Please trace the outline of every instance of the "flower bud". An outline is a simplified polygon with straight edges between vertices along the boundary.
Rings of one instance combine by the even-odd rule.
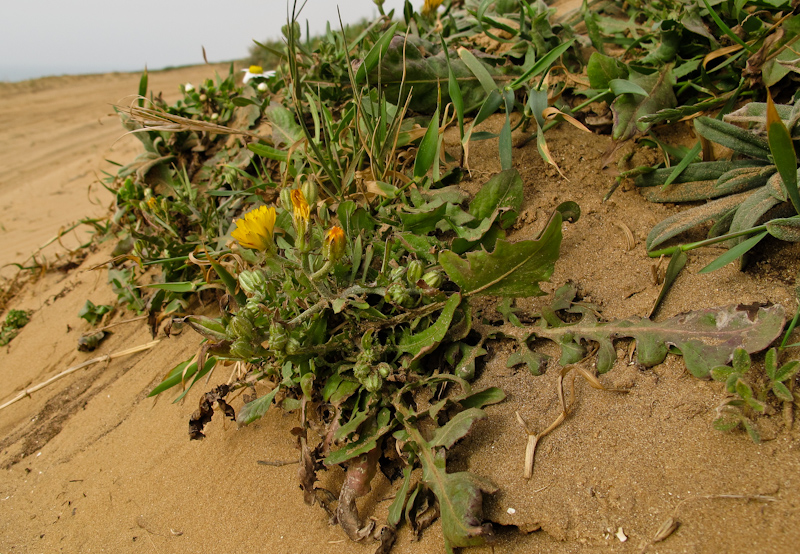
[[[237,338],[239,339],[234,340],[229,349],[231,356],[242,359],[247,359],[251,358],[254,354],[253,348],[250,342],[242,338]]]
[[[287,332],[282,324],[273,321],[270,325],[269,332],[269,342],[270,350],[277,352],[283,352],[287,345],[289,336]]]
[[[433,270],[426,273],[422,276],[422,279],[429,287],[438,289],[444,282],[444,277],[441,271]]]
[[[287,187],[280,190],[280,201],[282,208],[288,212],[292,212],[291,189]]]
[[[202,102],[206,102],[208,98],[206,94],[202,94],[199,96],[199,100]]]
[[[379,373],[375,372],[369,374],[366,378],[363,383],[364,387],[370,392],[376,392],[382,388],[383,384],[383,379]]]
[[[323,245],[323,254],[326,260],[333,262],[337,261],[344,255],[345,249],[345,238],[343,228],[334,225],[327,233]]]
[[[406,275],[407,282],[412,286],[415,286],[416,284],[422,277],[424,269],[424,264],[419,260],[412,260],[408,265]]]
[[[400,305],[404,305],[411,301],[411,297],[404,285],[396,281],[387,287],[384,298],[393,303]]]
[[[371,366],[366,362],[362,360],[358,360],[354,366],[353,371],[354,375],[362,384],[369,375],[371,371]]]
[[[254,332],[254,327],[251,321],[242,315],[237,314],[229,321],[227,328],[228,335],[232,338],[238,338],[245,339],[249,342],[253,340]]]
[[[268,90],[268,86],[266,83],[262,82],[257,85],[258,92],[265,92]]]
[[[264,290],[267,285],[267,281],[265,273],[260,270],[253,270],[249,271],[242,271],[238,276],[239,283],[242,289],[248,294],[256,296],[260,296],[260,300],[263,300],[264,294]]]
[[[302,347],[301,343],[297,339],[293,337],[289,337],[288,342],[287,340],[285,351],[287,355],[293,355],[298,353]]]
[[[316,184],[309,178],[302,183],[301,188],[303,194],[308,204],[312,206],[317,202],[318,196],[318,189]]]
[[[191,83],[187,82],[184,86],[184,92],[186,93],[190,93],[194,91],[194,87]]]
[[[380,376],[385,379],[391,374],[392,367],[389,364],[385,362],[380,362],[376,368]]]
[[[405,268],[401,267],[396,267],[391,270],[389,278],[391,282],[398,281],[402,278],[402,277],[405,271]]]
[[[216,121],[219,117],[219,114],[215,112],[211,114],[211,119],[212,121]]]

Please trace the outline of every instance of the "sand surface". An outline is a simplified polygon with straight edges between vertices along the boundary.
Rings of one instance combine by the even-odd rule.
[[[468,552],[647,552],[676,553],[795,552],[800,539],[800,433],[779,413],[758,420],[765,442],[755,446],[742,432],[722,433],[711,428],[716,409],[727,397],[721,384],[690,377],[680,358],[670,355],[664,364],[646,370],[626,361],[627,342],[618,342],[619,360],[601,380],[607,386],[631,389],[627,394],[598,391],[576,380],[577,401],[567,421],[540,442],[532,480],[521,476],[527,436],[515,420],[516,411],[538,432],[548,426],[560,412],[556,391],[557,367],[533,377],[524,366],[506,367],[514,342],[492,342],[476,386],[500,386],[509,400],[487,409],[489,416],[449,455],[450,470],[467,469],[491,480],[501,491],[485,501],[486,518],[496,523],[497,542]],[[221,552],[320,553],[373,552],[377,543],[352,544],[318,506],[305,506],[297,483],[297,464],[269,465],[260,462],[296,461],[298,456],[291,430],[298,416],[271,410],[264,419],[242,429],[214,418],[203,441],[188,441],[187,422],[203,392],[228,379],[230,368],[218,367],[208,383],[193,388],[183,403],[172,404],[169,394],[155,402],[146,395],[172,367],[195,353],[201,337],[188,330],[143,352],[82,368],[0,412],[0,552]],[[71,223],[85,217],[104,217],[112,197],[98,183],[103,171],[115,171],[106,159],[127,163],[140,152],[137,140],[125,136],[110,106],[137,91],[139,74],[111,74],[47,79],[12,85],[0,84],[0,264],[23,263],[34,250]],[[650,227],[679,208],[647,203],[630,184],[624,184],[606,204],[600,201],[615,179],[601,169],[611,139],[565,127],[548,132],[548,144],[569,181],[541,162],[534,141],[514,152],[526,188],[524,208],[511,238],[531,238],[542,228],[550,211],[565,199],[579,202],[584,214],[575,225],[565,225],[562,253],[547,292],[571,280],[609,319],[645,315],[658,293],[643,242]],[[90,270],[110,258],[112,243],[103,243],[69,270],[52,269],[23,287],[9,307],[33,310],[32,321],[0,354],[0,403],[78,363],[152,341],[144,321],[123,324],[93,353],[77,352],[77,338],[90,327],[76,315],[84,302],[114,303],[104,270]],[[767,242],[744,273],[731,266],[706,276],[696,272],[720,253],[718,247],[696,251],[657,316],[660,320],[687,310],[739,303],[775,302],[795,311],[794,282],[800,263],[798,247]],[[150,74],[151,89],[174,101],[179,84],[213,76],[214,68],[200,66]],[[471,194],[499,168],[495,145],[484,143],[472,153],[473,176],[463,184]],[[400,554],[444,551],[437,522],[416,543],[403,526],[394,551]],[[396,486],[379,475],[360,510],[383,521]],[[47,263],[54,264],[88,236],[82,230],[45,249]],[[663,543],[647,544],[670,516],[681,524]],[[633,164],[654,162],[657,152],[638,151]],[[629,250],[619,222],[631,228],[637,245]],[[341,474],[332,470],[322,481],[331,489],[341,482]],[[119,323],[133,316],[119,310],[110,320]]]

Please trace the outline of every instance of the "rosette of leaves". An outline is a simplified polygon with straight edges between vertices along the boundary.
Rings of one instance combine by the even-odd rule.
[[[734,160],[690,163],[685,167],[659,169],[637,177],[636,184],[648,200],[655,202],[684,202],[710,200],[706,204],[685,210],[661,222],[650,231],[646,244],[650,256],[669,255],[726,240],[731,249],[702,271],[711,271],[741,257],[768,235],[782,240],[794,242],[800,240],[800,197],[797,190],[797,161],[794,142],[800,135],[797,123],[800,116],[797,106],[775,106],[770,98],[766,104],[752,103],[720,120],[700,116],[694,123],[699,136],[734,150]],[[662,250],[655,249],[684,231],[713,220],[707,240]],[[738,126],[733,122],[752,125],[749,130]]]

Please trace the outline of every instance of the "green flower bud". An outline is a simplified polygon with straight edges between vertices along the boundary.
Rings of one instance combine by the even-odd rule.
[[[249,342],[253,340],[254,332],[254,327],[251,321],[243,315],[237,314],[229,321],[227,328],[228,335],[234,338],[244,339]]]
[[[254,354],[254,350],[251,344],[247,339],[239,338],[234,340],[229,349],[231,356],[242,359],[247,359],[251,358]]]
[[[289,336],[283,325],[277,322],[272,322],[269,329],[270,340],[269,341],[270,350],[277,352],[283,352],[287,345]]]
[[[419,260],[413,260],[408,264],[406,276],[407,281],[410,285],[415,286],[416,284],[422,277],[424,269],[424,264]]]
[[[280,201],[281,205],[287,212],[292,213],[293,210],[291,196],[291,189],[288,187],[284,187],[280,192]]]
[[[392,367],[386,362],[380,362],[376,368],[380,376],[385,379],[391,374]]]
[[[383,384],[383,379],[379,373],[373,372],[364,380],[363,384],[367,391],[372,392],[376,392],[382,388]]]
[[[364,383],[365,379],[368,377],[371,372],[371,368],[370,364],[362,360],[358,360],[354,366],[353,371],[354,375],[360,382]]]
[[[297,339],[293,337],[289,337],[288,342],[287,340],[285,351],[287,355],[293,355],[299,352],[302,347],[301,343]]]
[[[411,297],[404,285],[396,281],[387,287],[386,293],[384,298],[387,300],[396,304],[403,305],[411,301]]]
[[[310,179],[308,179],[303,182],[301,189],[304,196],[309,206],[313,206],[317,202],[318,196],[318,190],[317,185]]]
[[[432,288],[438,289],[444,282],[444,278],[443,273],[437,270],[429,271],[422,276],[423,281]]]
[[[392,281],[397,281],[401,279],[405,271],[405,268],[401,267],[396,267],[398,268],[393,268],[390,273],[389,280]]]
[[[467,381],[472,381],[475,376],[475,365],[474,360],[473,362],[457,368],[455,372],[456,376],[463,379]]]
[[[243,271],[239,274],[238,279],[242,290],[251,295],[259,297],[259,301],[264,299],[264,291],[267,285],[266,274],[260,270],[253,270],[251,271]]]

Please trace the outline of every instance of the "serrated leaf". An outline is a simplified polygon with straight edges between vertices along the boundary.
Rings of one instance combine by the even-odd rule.
[[[543,294],[538,283],[547,280],[552,274],[555,262],[558,257],[561,238],[561,215],[556,211],[540,239],[514,243],[498,240],[494,251],[490,253],[484,251],[468,253],[465,259],[450,251],[441,252],[439,261],[451,280],[461,288],[462,294],[469,295],[475,294],[520,297],[529,296],[539,296]]]
[[[431,448],[440,447],[449,448],[468,433],[475,421],[481,419],[486,419],[487,415],[483,410],[476,408],[469,408],[457,414],[442,427],[437,428],[429,444]]]
[[[699,310],[681,314],[660,322],[635,317],[604,323],[598,322],[595,317],[587,315],[578,323],[554,327],[538,326],[530,330],[536,335],[566,345],[574,345],[578,339],[601,343],[623,337],[635,338],[637,345],[638,362],[647,367],[662,363],[670,346],[676,347],[683,355],[688,370],[697,377],[708,377],[711,368],[728,364],[737,348],[742,348],[749,353],[758,352],[768,347],[782,331],[785,318],[783,306],[732,305],[724,307]]]
[[[531,350],[525,341],[519,341],[519,349],[510,355],[505,366],[509,368],[522,363],[526,364],[530,373],[535,376],[541,375],[549,360],[549,356]]]

